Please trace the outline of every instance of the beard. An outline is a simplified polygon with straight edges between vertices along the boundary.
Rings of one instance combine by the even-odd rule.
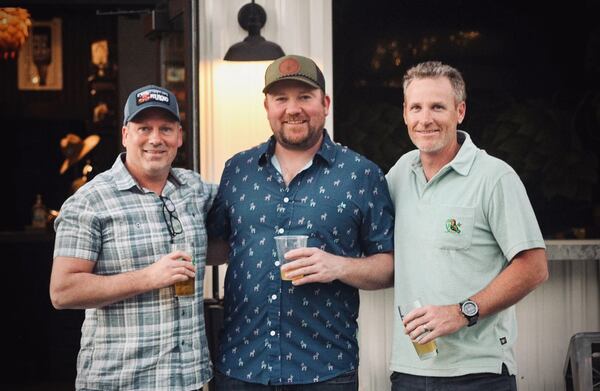
[[[295,132],[292,128],[286,132],[283,126],[279,131],[274,132],[275,140],[286,149],[295,150],[306,150],[311,148],[321,140],[323,129],[322,125],[320,128],[311,127],[309,123],[308,132]]]

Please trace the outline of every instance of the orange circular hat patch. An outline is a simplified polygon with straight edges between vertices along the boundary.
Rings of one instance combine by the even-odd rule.
[[[289,74],[293,74],[297,73],[300,69],[300,65],[298,61],[297,60],[292,58],[289,58],[281,62],[278,69],[279,69],[280,74],[284,75]]]

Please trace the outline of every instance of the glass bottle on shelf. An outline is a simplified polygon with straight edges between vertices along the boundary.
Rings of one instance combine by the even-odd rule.
[[[36,200],[32,208],[32,228],[44,229],[46,228],[48,213],[47,209],[43,203],[41,194],[36,194]]]

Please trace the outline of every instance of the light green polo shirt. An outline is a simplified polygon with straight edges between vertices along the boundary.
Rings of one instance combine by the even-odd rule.
[[[521,180],[510,166],[475,146],[467,133],[458,130],[457,137],[462,145],[457,155],[427,183],[421,164],[418,149],[404,154],[386,176],[396,212],[395,229],[395,305],[419,297],[424,304],[444,305],[459,303],[484,288],[505,268],[515,255],[524,250],[545,247],[537,221]],[[420,361],[396,311],[394,322],[393,348],[390,367],[394,371],[423,376],[457,376],[479,372],[501,373],[502,362],[506,364],[511,374],[517,373],[513,347],[518,333],[514,306],[496,314],[480,319],[476,325],[463,328],[453,334],[437,338],[439,355],[432,359]]]

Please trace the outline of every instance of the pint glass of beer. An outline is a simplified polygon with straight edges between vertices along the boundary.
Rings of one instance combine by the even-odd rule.
[[[182,282],[177,282],[174,284],[175,290],[175,295],[179,297],[184,296],[190,296],[194,295],[195,291],[195,278],[189,278]],[[175,242],[172,246],[172,251],[181,251],[188,254],[192,257],[192,264],[195,265],[193,247],[192,243],[184,242]]]
[[[308,235],[281,235],[279,236],[275,236],[274,239],[276,243],[276,247],[279,260],[281,267],[290,260],[285,259],[284,255],[289,251],[298,248],[307,247]],[[287,277],[287,275],[281,270],[281,279],[285,281],[291,281],[292,279]],[[302,275],[301,276],[297,276],[293,279],[298,279],[303,277]]]
[[[429,359],[437,356],[437,346],[435,340],[433,340],[425,344],[421,344],[415,341],[411,341],[414,347],[417,354],[421,360]],[[403,318],[407,314],[413,310],[422,307],[421,299],[414,299],[416,300],[409,301],[405,303],[401,303],[398,308],[400,313],[400,317]],[[427,331],[418,336],[421,337],[430,332]]]

